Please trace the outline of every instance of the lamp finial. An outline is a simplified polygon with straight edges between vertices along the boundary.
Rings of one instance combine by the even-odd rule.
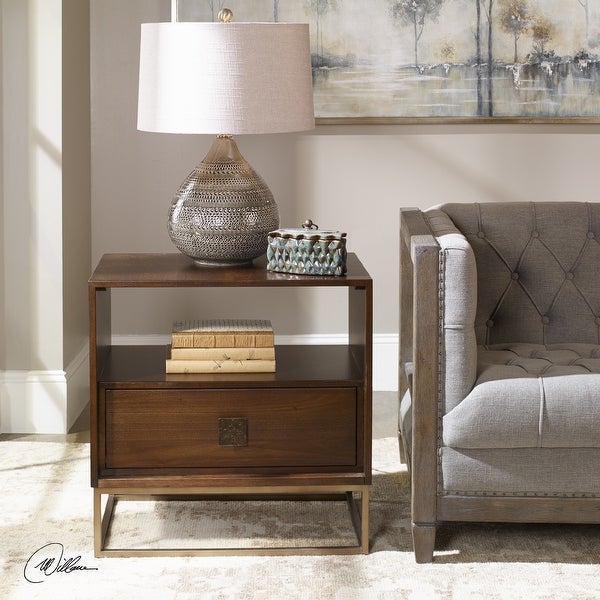
[[[231,22],[233,18],[233,13],[230,9],[226,8],[224,8],[219,11],[218,16],[218,21],[221,22],[225,23],[227,22]]]

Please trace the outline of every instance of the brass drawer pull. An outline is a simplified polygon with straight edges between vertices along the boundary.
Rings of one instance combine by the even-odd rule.
[[[230,446],[243,447],[248,446],[248,422],[247,418],[218,418],[218,440],[219,446]]]

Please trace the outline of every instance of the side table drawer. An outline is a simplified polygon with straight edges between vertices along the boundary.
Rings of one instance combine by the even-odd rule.
[[[138,390],[108,389],[104,395],[104,436],[105,464],[106,469],[165,468],[300,467],[351,466],[357,463],[357,394],[355,388],[308,388],[304,389]]]

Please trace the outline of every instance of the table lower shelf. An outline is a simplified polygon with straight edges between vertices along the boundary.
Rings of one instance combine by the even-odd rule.
[[[367,554],[369,549],[369,485],[338,485],[334,486],[286,486],[190,488],[175,490],[171,488],[94,488],[94,552],[97,557],[188,556],[245,555],[306,555]],[[118,518],[117,509],[120,502],[166,502],[165,511],[169,512],[169,503],[190,502],[214,503],[220,505],[225,502],[252,504],[252,502],[286,503],[294,522],[289,526],[296,529],[300,511],[294,513],[290,503],[327,503],[319,506],[317,512],[321,519],[326,519],[332,503],[344,504],[345,524],[339,519],[338,543],[330,543],[329,539],[323,540],[322,535],[310,536],[315,543],[291,543],[287,545],[276,545],[269,542],[254,546],[233,547],[222,544],[200,543],[200,539],[189,539],[178,547],[166,547],[162,544],[149,546],[137,544],[133,547],[120,547],[112,542],[112,528]],[[189,510],[191,524],[198,525],[198,510]],[[255,510],[268,520],[269,516],[262,504]],[[322,526],[318,523],[313,523],[312,530],[322,532]],[[217,517],[222,523],[227,521],[227,514]],[[186,510],[179,507],[178,521]],[[237,518],[240,511],[236,505],[234,512]],[[209,530],[209,542],[213,541]]]

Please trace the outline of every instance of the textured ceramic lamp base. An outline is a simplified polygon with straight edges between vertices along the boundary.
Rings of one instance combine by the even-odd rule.
[[[190,257],[200,266],[220,267],[235,266],[249,263],[266,252],[268,233],[280,227],[278,208],[269,189],[264,181],[242,157],[234,140],[228,136],[218,136],[204,159],[183,182],[173,199],[169,210],[168,229],[172,242],[182,253]]]

